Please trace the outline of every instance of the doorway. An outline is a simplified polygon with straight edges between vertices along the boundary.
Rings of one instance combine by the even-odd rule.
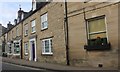
[[[29,60],[34,61],[36,61],[36,43],[35,39],[31,39],[30,42],[30,56]]]
[[[31,48],[32,56],[32,61],[36,60],[35,59],[35,45],[34,41],[31,41],[31,46],[32,50]]]

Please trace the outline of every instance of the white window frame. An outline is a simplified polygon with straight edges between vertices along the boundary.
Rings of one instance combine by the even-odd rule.
[[[46,54],[51,55],[53,54],[52,49],[52,43],[51,42],[52,38],[48,38],[50,39],[43,39],[42,42],[42,54]],[[49,52],[45,52],[45,41],[49,40],[47,41],[49,41]]]
[[[35,20],[35,19],[31,21],[31,33],[35,33],[36,32],[36,28],[35,25],[36,25],[35,22],[36,24]],[[33,29],[33,28],[35,28],[34,32]]]
[[[28,31],[28,24],[25,24],[24,29],[25,30],[24,34],[25,36],[28,35],[28,32],[25,31]]]
[[[28,55],[28,53],[29,51],[26,51],[26,47],[27,47],[27,50],[28,50],[28,46],[30,46],[28,45],[28,42],[26,42],[24,43],[24,53],[25,53],[25,55]],[[26,46],[27,45],[27,46]]]
[[[8,50],[8,54],[11,54],[13,53],[12,49],[12,45],[9,41],[7,44],[9,52]],[[11,53],[10,52],[11,50]]]
[[[106,33],[107,42],[108,40],[107,29],[106,18],[107,17],[104,17],[105,21],[105,29],[107,30],[93,32],[89,33],[89,24],[88,26],[89,22],[88,20],[87,23],[87,29],[88,35],[88,39],[90,39],[90,35],[95,34]],[[99,17],[98,16],[98,18],[99,18]],[[95,17],[95,19],[96,19],[96,18]],[[101,19],[101,18],[100,17],[100,19]]]
[[[48,27],[48,17],[48,13],[44,13],[46,14],[41,15],[41,30],[47,29]],[[47,25],[42,24],[45,23],[47,24]]]
[[[13,43],[16,45],[17,42],[19,46],[19,53],[16,53],[16,47],[14,47],[13,51],[14,49],[14,55],[20,55],[20,40],[16,41],[16,39]]]

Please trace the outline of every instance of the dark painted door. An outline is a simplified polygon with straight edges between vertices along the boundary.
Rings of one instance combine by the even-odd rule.
[[[32,45],[32,58],[34,62],[35,56],[35,45],[33,40]]]

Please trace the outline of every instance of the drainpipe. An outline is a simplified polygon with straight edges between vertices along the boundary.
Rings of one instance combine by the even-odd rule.
[[[85,7],[83,8],[84,18],[84,19],[86,27],[86,31],[87,41],[87,45],[88,43],[88,35],[87,24],[86,16]]]
[[[21,43],[20,41],[21,49],[21,59],[23,59],[23,52],[24,54],[23,49],[23,22],[21,22],[22,27],[21,25],[22,28],[21,32],[22,30],[21,35]]]
[[[69,33],[68,26],[68,22],[67,9],[67,0],[65,0],[65,32],[66,44],[66,55],[67,65],[70,65],[69,58],[69,40],[68,31]]]
[[[86,11],[85,10],[86,8],[85,7],[83,8],[84,18],[86,28],[86,31],[87,43],[86,45],[88,45],[88,32],[87,28],[88,29],[86,16]],[[88,56],[88,51],[86,49],[86,57],[85,57],[87,61],[89,54]],[[85,1],[84,3],[86,3]]]

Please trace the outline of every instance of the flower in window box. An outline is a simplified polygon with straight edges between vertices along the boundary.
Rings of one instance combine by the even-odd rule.
[[[102,45],[103,43],[101,37],[98,36],[96,40],[95,39],[95,44],[98,45]]]

